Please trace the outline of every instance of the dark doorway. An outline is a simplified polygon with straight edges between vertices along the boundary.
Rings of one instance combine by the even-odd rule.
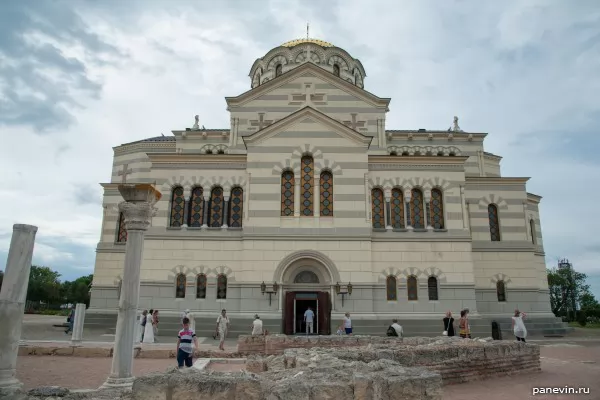
[[[295,334],[307,334],[307,325],[304,320],[304,316],[306,311],[310,307],[314,313],[312,329],[312,334],[318,334],[317,325],[318,318],[317,299],[299,299],[297,298],[295,303],[295,316],[296,314]]]
[[[285,295],[285,305],[283,315],[283,333],[287,335],[292,335],[301,333],[306,334],[306,325],[304,322],[304,314],[308,307],[311,307],[315,315],[313,323],[313,334],[326,335],[331,334],[330,323],[331,304],[329,292],[287,292]]]

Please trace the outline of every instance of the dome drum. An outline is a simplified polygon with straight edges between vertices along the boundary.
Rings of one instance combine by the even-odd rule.
[[[311,62],[356,86],[364,89],[364,80],[366,74],[360,61],[352,57],[344,50],[324,41],[317,39],[297,39],[285,43],[271,50],[263,57],[256,60],[253,65],[249,75],[251,79],[251,87],[254,88],[287,72],[307,62]]]

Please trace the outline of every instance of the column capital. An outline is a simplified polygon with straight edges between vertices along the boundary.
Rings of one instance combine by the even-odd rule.
[[[127,230],[147,230],[150,225],[151,218],[156,215],[158,209],[152,203],[146,202],[135,203],[123,201],[124,202],[119,203],[119,211],[123,213],[125,220],[125,226]]]
[[[404,198],[406,202],[408,202],[410,201],[412,197],[412,193],[411,189],[405,189],[404,192]]]
[[[429,202],[431,198],[431,194],[432,194],[430,189],[426,189],[425,191],[424,189],[424,200],[427,202]]]
[[[384,196],[386,201],[389,202],[391,198],[391,189],[389,188],[385,188],[384,191]]]

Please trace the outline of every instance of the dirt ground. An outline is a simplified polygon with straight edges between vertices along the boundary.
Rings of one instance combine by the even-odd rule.
[[[600,399],[600,342],[555,343],[541,347],[542,363],[542,372],[538,374],[529,374],[444,387],[444,400],[502,400],[511,399],[515,400],[528,399],[558,400],[577,399]],[[56,385],[72,388],[96,388],[103,384],[110,371],[111,358],[89,358],[50,356],[19,356],[17,377],[29,388],[47,385]],[[164,372],[168,366],[176,365],[175,359],[135,359],[134,364],[134,373],[138,376],[154,372]],[[569,395],[552,394],[548,395],[538,394],[533,396],[533,387],[564,387],[588,387],[591,394]],[[214,369],[224,371],[230,368],[224,365]]]

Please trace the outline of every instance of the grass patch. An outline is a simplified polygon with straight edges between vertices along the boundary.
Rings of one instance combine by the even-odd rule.
[[[569,326],[572,327],[580,328],[585,329],[600,329],[600,323],[587,323],[586,326],[582,326],[578,324],[580,323],[574,322],[569,322]]]

